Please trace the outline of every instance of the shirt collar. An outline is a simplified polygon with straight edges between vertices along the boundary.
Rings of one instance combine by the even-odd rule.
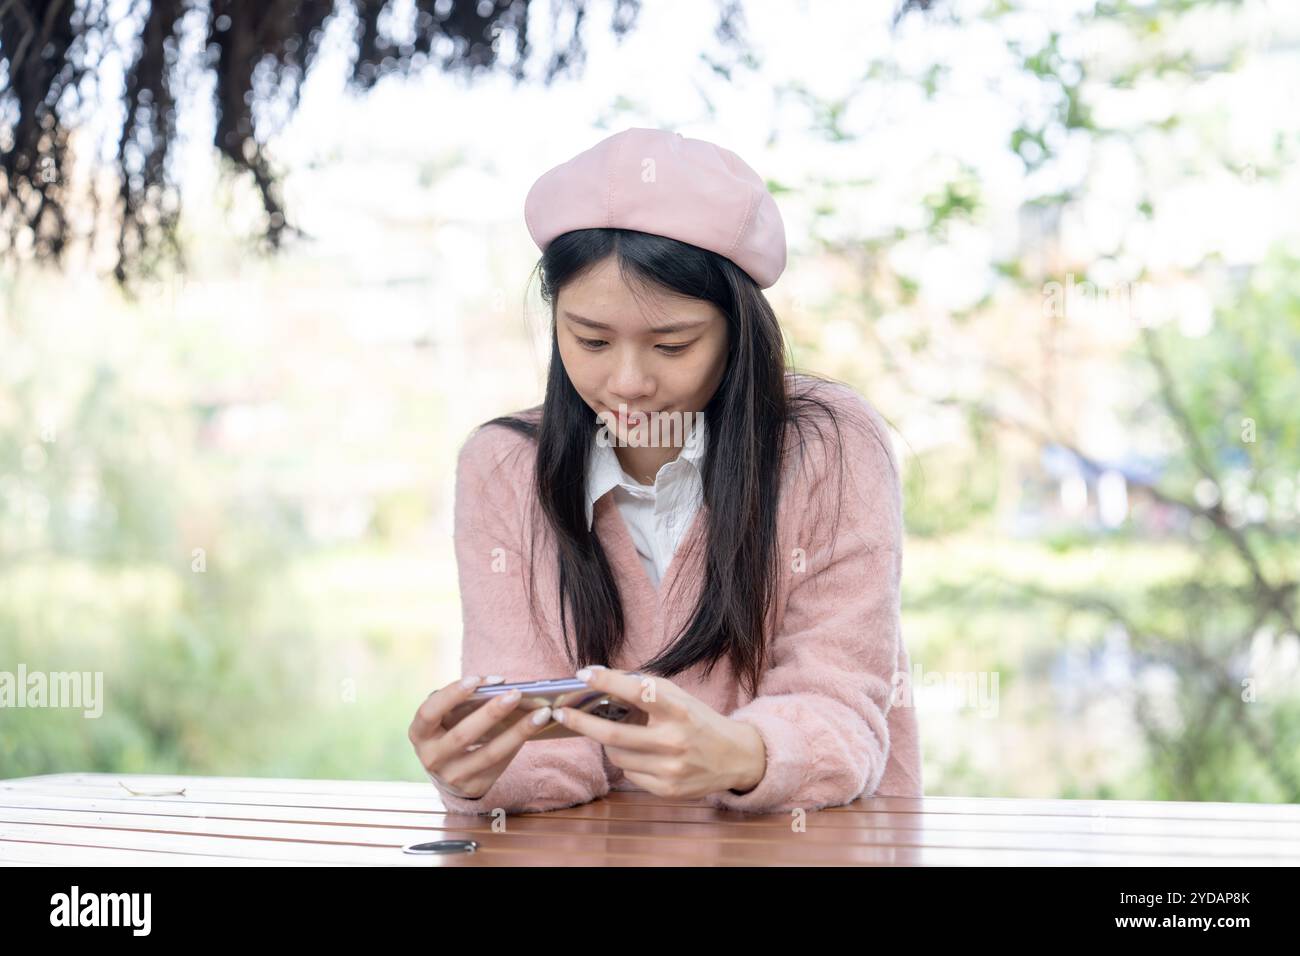
[[[619,486],[638,487],[642,489],[646,487],[627,480],[612,444],[603,445],[593,437],[591,452],[588,457],[586,508],[587,524],[589,531],[593,524],[595,503],[612,489]],[[686,438],[677,460],[687,460],[698,473],[702,474],[702,462],[707,446],[708,435],[704,415],[691,415],[693,426],[690,433]]]

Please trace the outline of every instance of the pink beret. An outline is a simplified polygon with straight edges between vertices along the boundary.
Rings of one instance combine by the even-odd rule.
[[[541,175],[531,187],[525,201],[525,221],[535,243],[544,252],[551,241],[565,232],[588,228],[622,228],[660,235],[710,250],[733,261],[764,290],[774,284],[784,269],[787,255],[784,227],[777,205],[759,175],[735,153],[711,143],[664,130],[630,128],[609,137]]]

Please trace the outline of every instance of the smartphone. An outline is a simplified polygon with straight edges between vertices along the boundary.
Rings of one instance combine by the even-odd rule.
[[[531,712],[547,706],[577,709],[601,718],[627,724],[644,725],[648,722],[648,712],[607,692],[591,688],[582,680],[571,677],[481,686],[465,701],[455,707],[444,718],[442,728],[449,730],[480,707],[517,687],[522,693],[515,708],[493,725],[473,746],[485,744],[517,722],[523,712]],[[580,736],[577,732],[558,722],[551,721],[548,725],[530,737],[526,741]],[[630,676],[642,677],[638,672],[630,672]]]
[[[415,855],[426,855],[475,852],[478,847],[477,841],[469,840],[443,840],[438,841],[410,844],[403,847],[403,853]]]

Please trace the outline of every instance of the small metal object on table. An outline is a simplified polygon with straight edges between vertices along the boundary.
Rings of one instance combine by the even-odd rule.
[[[587,804],[549,812],[486,816],[447,813],[429,783],[72,773],[0,780],[0,865],[250,866],[307,865],[478,866],[584,866],[1167,865],[1173,866],[1300,865],[1300,806],[1287,804],[1207,803],[946,797],[876,797],[807,813],[748,814],[714,809],[701,800],[662,798],[646,792],[616,792]],[[461,852],[408,853],[407,847],[442,841],[464,841]]]

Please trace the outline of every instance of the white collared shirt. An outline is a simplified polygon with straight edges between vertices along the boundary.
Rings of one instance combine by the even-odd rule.
[[[703,416],[691,416],[694,424],[677,458],[661,466],[652,486],[642,485],[624,472],[612,445],[603,445],[594,439],[588,465],[586,514],[590,530],[594,516],[595,502],[611,491],[650,579],[658,587],[679,544],[692,523],[702,499],[702,462],[707,443],[707,433]]]

